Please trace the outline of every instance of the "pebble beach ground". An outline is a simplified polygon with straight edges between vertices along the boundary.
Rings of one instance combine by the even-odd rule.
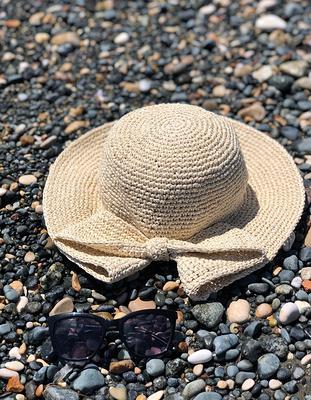
[[[160,400],[218,400],[240,399],[311,400],[311,235],[310,226],[311,176],[311,8],[309,1],[260,0],[166,1],[131,1],[95,0],[40,1],[2,0],[0,6],[0,258],[0,399],[93,400]],[[275,138],[291,153],[304,179],[307,195],[305,211],[295,233],[273,262],[261,270],[212,295],[206,302],[196,304],[185,295],[174,265],[155,264],[127,280],[111,285],[105,285],[91,278],[60,254],[49,238],[42,213],[42,193],[49,166],[66,145],[91,128],[116,119],[137,107],[160,102],[187,102],[244,121]],[[66,311],[99,311],[104,318],[112,319],[142,307],[178,310],[174,351],[162,360],[152,359],[145,365],[134,365],[116,334],[109,337],[109,359],[104,351],[95,362],[80,366],[61,364],[52,356],[46,324],[46,316]]]

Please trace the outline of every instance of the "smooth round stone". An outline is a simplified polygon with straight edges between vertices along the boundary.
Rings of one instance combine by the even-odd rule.
[[[292,303],[290,302],[283,305],[280,311],[279,317],[279,321],[284,325],[290,324],[291,323],[295,321],[299,318],[300,314],[298,307],[295,303]]]
[[[261,303],[256,309],[255,314],[257,318],[265,318],[271,315],[273,312],[271,305],[266,303]]]
[[[198,364],[194,366],[193,369],[193,374],[198,377],[199,376],[202,374],[204,367],[204,365],[202,364]]]
[[[261,16],[256,20],[255,24],[256,28],[260,29],[261,30],[270,32],[271,31],[278,29],[282,30],[286,29],[287,25],[286,21],[285,21],[278,16],[273,14],[266,14]]]
[[[300,272],[301,278],[303,280],[311,280],[311,267],[304,267],[306,268],[302,268]]]
[[[79,400],[79,394],[72,390],[67,388],[63,388],[59,386],[55,385],[47,385],[45,390],[44,393],[44,399],[47,400],[65,400],[63,399],[70,400]],[[27,387],[26,389],[26,395],[27,393]],[[31,398],[28,395],[27,398]]]
[[[73,389],[79,391],[84,394],[91,394],[96,390],[104,386],[105,382],[105,380],[102,374],[96,369],[84,369],[80,374],[74,381],[73,384]]]
[[[64,313],[69,313],[73,312],[74,308],[74,305],[72,299],[68,297],[65,297],[57,303],[51,311],[50,310],[49,316],[51,316]]]
[[[271,78],[273,74],[273,69],[270,65],[266,65],[261,67],[260,68],[252,73],[252,76],[257,80],[260,82],[264,82]]]
[[[271,377],[276,373],[280,366],[280,360],[275,354],[269,353],[262,356],[258,359],[258,374],[261,380],[262,379],[267,379]]]
[[[248,289],[256,294],[265,294],[270,291],[270,286],[266,283],[253,283],[248,285]]]
[[[132,312],[142,310],[151,309],[155,309],[156,307],[156,303],[153,301],[144,301],[139,298],[136,299],[131,301],[130,301],[128,305],[128,309]]]
[[[17,307],[17,312],[20,313],[21,313],[28,303],[28,298],[25,296],[21,296],[19,300],[16,309]]]
[[[219,394],[215,392],[205,392],[197,395],[194,399],[195,400],[222,400],[222,396]]]
[[[293,278],[291,282],[291,286],[295,288],[295,289],[299,289],[301,287],[302,281],[301,277],[299,277],[297,276]]]
[[[279,295],[283,295],[287,296],[291,294],[293,292],[293,288],[290,285],[286,284],[281,284],[275,288],[275,293]]]
[[[28,263],[32,262],[34,261],[36,257],[34,253],[30,251],[26,253],[24,257],[24,261]]]
[[[296,255],[291,255],[293,256],[286,257],[283,262],[283,268],[286,269],[294,271],[292,272],[297,272],[299,268],[298,263],[298,259]]]
[[[240,360],[237,364],[237,368],[238,366],[239,370],[243,371],[247,371],[248,372],[252,370],[253,369],[253,365],[252,362],[246,359],[242,359],[244,360]]]
[[[229,322],[232,323],[236,323],[241,324],[248,321],[250,318],[250,305],[247,301],[243,299],[239,299],[239,300],[231,302],[227,310],[227,317]]]
[[[146,92],[150,91],[152,84],[153,83],[149,80],[147,79],[143,79],[139,81],[139,90],[142,92]]]
[[[229,365],[231,366],[228,366],[226,371],[228,376],[228,377],[233,378],[234,378],[239,371],[238,367],[234,365]]]
[[[116,400],[127,400],[127,391],[125,386],[124,385],[120,385],[116,387],[110,387],[109,389],[109,393],[112,398]]]
[[[204,380],[202,379],[198,379],[194,381],[187,384],[184,389],[182,393],[182,395],[183,399],[187,400],[192,398],[196,395],[205,390],[205,385],[206,385]]]
[[[11,330],[11,325],[8,323],[4,323],[6,324],[1,324],[0,327],[0,336],[4,335],[10,332]]]
[[[201,350],[196,351],[189,356],[187,360],[189,363],[194,364],[203,364],[209,362],[212,358],[212,352],[209,350],[205,349],[201,349]]]
[[[0,378],[7,379],[8,379],[12,377],[17,377],[20,375],[17,372],[6,368],[0,368]]]
[[[215,352],[217,356],[218,356],[224,353],[228,350],[234,347],[238,344],[239,340],[237,336],[234,334],[229,334],[225,335],[219,336],[215,338],[213,343]]]
[[[115,37],[114,42],[114,43],[119,45],[120,44],[124,44],[128,42],[130,38],[130,35],[126,32],[122,32],[120,33]]]
[[[290,61],[283,63],[279,66],[280,71],[284,73],[292,76],[298,78],[302,77],[306,72],[308,68],[308,64],[307,61],[303,60],[293,60],[295,61]]]
[[[18,361],[10,361],[5,363],[5,368],[7,368],[13,371],[14,371],[18,372],[23,370],[25,366],[24,365],[24,364]]]
[[[227,351],[225,355],[225,360],[228,361],[234,360],[238,357],[240,353],[239,349],[231,349]]]
[[[305,370],[300,367],[295,367],[295,368],[292,373],[293,378],[297,380],[300,380],[305,374]]]
[[[252,338],[257,336],[260,334],[263,324],[261,321],[253,321],[246,327],[244,331],[244,335]]]
[[[20,177],[19,176],[18,182],[19,180],[19,183],[25,186],[27,186],[37,182],[37,178],[33,175],[24,175]]]
[[[203,325],[207,328],[211,329],[218,325],[221,320],[224,313],[224,308],[222,304],[218,302],[216,302],[212,303],[198,304],[193,307],[192,312],[193,316]]]
[[[282,270],[278,275],[279,278],[281,282],[292,282],[290,281],[294,278],[295,274],[293,271],[287,270]]]
[[[155,377],[159,376],[163,374],[165,370],[165,366],[164,362],[160,359],[150,359],[146,364],[146,370],[149,375],[153,377]]]
[[[161,391],[158,391],[147,397],[149,398],[146,399],[151,400],[161,400],[163,398],[165,391],[163,390],[159,390]]]
[[[306,365],[311,364],[311,353],[309,354],[308,354],[301,359],[301,363],[302,365]]]
[[[249,378],[250,379],[246,379],[243,383],[241,387],[242,391],[247,391],[251,389],[252,389],[255,384],[255,381],[254,380]]]
[[[307,262],[311,260],[311,247],[305,247],[300,250],[299,255],[300,260],[304,262]],[[305,146],[306,148],[310,141],[310,148],[311,146],[311,138],[304,138],[304,140],[300,142],[301,146],[304,142]],[[304,150],[306,149],[301,149]],[[298,146],[297,147],[298,149]]]
[[[269,382],[269,388],[272,390],[276,390],[280,388],[281,388],[282,384],[283,383],[279,380],[275,379],[271,379]]]
[[[288,139],[293,141],[297,139],[299,136],[299,131],[297,128],[289,126],[285,126],[281,128],[281,134]]]
[[[251,372],[241,371],[236,375],[235,380],[238,385],[242,385],[245,380],[250,379],[254,379],[256,375],[254,372]]]
[[[296,300],[295,303],[296,304],[298,308],[300,313],[303,314],[304,314],[306,310],[308,310],[311,306],[311,304],[306,301],[304,301]]]
[[[19,351],[19,348],[17,347],[13,347],[9,352],[9,357],[12,358],[19,359],[17,360],[21,359],[21,355]]]

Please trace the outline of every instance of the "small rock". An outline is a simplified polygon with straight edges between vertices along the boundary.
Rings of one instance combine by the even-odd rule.
[[[0,336],[2,336],[10,332],[11,330],[11,325],[8,323],[4,323],[6,324],[1,324],[0,327]]]
[[[279,75],[275,75],[270,78],[268,84],[275,87],[279,90],[284,93],[286,93],[290,91],[294,80],[293,78],[289,76]]]
[[[228,350],[236,346],[239,342],[238,337],[234,334],[226,334],[228,335],[224,335],[216,337],[214,341],[214,347],[216,355],[218,356],[223,354]]]
[[[19,376],[12,376],[14,377],[10,377],[6,386],[6,390],[10,392],[17,393],[23,392],[24,388],[24,386],[21,382],[19,378]]]
[[[222,304],[218,302],[214,302],[216,303],[212,303],[198,304],[193,307],[192,312],[193,316],[203,325],[209,329],[211,329],[218,325],[221,320],[224,313],[224,308]]]
[[[35,41],[40,44],[44,43],[49,41],[50,37],[50,35],[48,33],[44,32],[40,32],[35,35]]]
[[[33,175],[22,175],[24,176],[20,176],[18,181],[19,181],[20,184],[27,186],[37,182],[37,178]]]
[[[255,381],[254,380],[249,378],[250,379],[246,379],[243,383],[241,387],[242,391],[247,391],[251,389],[252,389],[255,384]]]
[[[174,281],[169,281],[164,284],[166,285],[164,285],[162,290],[165,292],[172,291],[176,291],[179,287],[179,283],[178,283]]]
[[[311,291],[311,280],[305,280],[303,281],[302,282],[302,286],[307,293],[310,293]]]
[[[146,370],[149,375],[153,377],[155,377],[159,376],[163,374],[165,370],[165,366],[164,362],[160,359],[150,359],[146,364]]]
[[[208,4],[204,6],[199,9],[199,14],[201,14],[205,16],[213,14],[216,10],[216,8],[214,4]]]
[[[0,368],[0,378],[7,379],[11,378],[12,377],[17,377],[19,376],[17,372],[6,368]]]
[[[311,78],[307,77],[302,77],[295,81],[294,86],[297,87],[304,89],[311,90]],[[306,247],[307,246],[311,246],[311,234],[309,235],[308,244],[305,242]],[[309,232],[311,232],[310,230],[309,228]]]
[[[255,24],[256,28],[257,28],[264,31],[272,31],[277,29],[284,30],[286,29],[287,25],[286,21],[285,21],[276,15],[272,14],[266,14],[261,16],[256,20]]]
[[[306,267],[302,268],[300,272],[301,278],[303,280],[310,280],[311,278],[311,267]]]
[[[302,279],[299,277],[297,276],[293,278],[291,282],[291,286],[295,288],[295,289],[299,289],[300,288],[302,283]]]
[[[154,301],[144,301],[139,298],[137,298],[129,303],[128,305],[128,309],[132,312],[141,310],[154,309],[156,308],[156,305]]]
[[[17,304],[17,312],[20,313],[23,311],[28,303],[28,298],[25,296],[21,296]]]
[[[271,377],[276,373],[280,366],[280,361],[278,357],[274,354],[270,353],[264,355],[258,359],[258,374],[261,380],[262,379],[266,379]]]
[[[273,69],[271,66],[267,65],[265,66],[263,66],[257,70],[252,73],[252,76],[257,80],[262,83],[268,80],[272,77],[273,73]]]
[[[266,113],[266,111],[263,106],[259,103],[255,103],[245,108],[241,109],[238,113],[239,116],[246,120],[254,120],[258,122],[262,121],[265,117]]]
[[[65,297],[57,303],[51,311],[50,310],[49,316],[51,316],[64,313],[68,313],[73,312],[74,308],[74,305],[72,299],[68,297]]]
[[[192,398],[194,396],[201,392],[203,392],[205,388],[205,381],[202,379],[198,379],[196,380],[191,382],[187,384],[186,385],[182,393],[182,395],[183,399],[187,400]]]
[[[93,369],[87,369],[82,371],[78,377],[74,380],[73,385],[73,389],[79,391],[84,394],[91,394],[96,390],[100,388],[105,385],[105,380],[103,376],[100,372],[99,370],[95,369],[91,368]]]
[[[295,303],[297,306],[299,310],[300,314],[304,314],[305,311],[311,307],[311,305],[306,301],[304,301],[296,300]]]
[[[223,397],[218,393],[214,392],[205,392],[197,395],[194,399],[195,400],[222,400]]]
[[[279,70],[287,74],[298,78],[303,77],[306,72],[308,68],[308,64],[306,61],[302,60],[297,60],[293,61],[289,61],[284,63],[280,65]]]
[[[110,372],[114,374],[121,374],[123,373],[134,369],[134,365],[133,361],[129,360],[123,360],[119,361],[114,361],[110,362],[109,371]]]
[[[65,130],[65,132],[68,136],[69,135],[79,130],[80,129],[85,128],[89,126],[89,122],[88,121],[78,120],[79,121],[74,121],[67,126]]]
[[[9,369],[13,371],[14,371],[18,372],[23,370],[25,366],[24,365],[24,364],[18,361],[8,361],[10,362],[6,362],[4,366]]]
[[[229,322],[232,323],[237,322],[235,323],[242,324],[250,319],[250,305],[247,301],[243,299],[239,299],[239,300],[231,302],[227,310],[227,317]]]
[[[116,400],[127,400],[127,391],[125,386],[124,385],[120,385],[116,387],[110,387],[109,389],[109,393],[112,398]]]
[[[257,318],[265,318],[271,315],[273,312],[271,305],[266,303],[261,303],[256,309],[256,310],[255,314]]]
[[[79,47],[80,45],[80,40],[78,35],[74,32],[64,32],[56,34],[52,37],[51,42],[52,45],[55,45],[59,46],[67,43],[72,45],[76,47]]]
[[[276,390],[282,387],[282,382],[279,380],[275,379],[271,379],[269,382],[269,388],[273,390]]]
[[[202,374],[204,367],[204,365],[202,364],[196,364],[193,368],[193,374],[198,377],[199,376]]]
[[[211,351],[206,349],[202,349],[197,351],[196,351],[190,355],[189,354],[188,361],[189,363],[194,364],[203,364],[209,362],[212,358],[213,357]]]
[[[120,33],[115,37],[114,42],[114,43],[119,45],[120,44],[124,44],[128,42],[130,38],[130,35],[126,32],[122,32]]]
[[[308,354],[301,359],[301,364],[303,365],[307,365],[311,363],[311,353],[309,354]]]
[[[59,387],[61,386],[53,385],[49,384],[44,391],[43,394],[45,400],[79,400],[79,394],[74,391],[70,389]]]
[[[24,257],[24,261],[28,263],[32,262],[34,261],[36,257],[34,253],[30,251],[26,253]]]
[[[295,321],[299,318],[300,314],[298,307],[295,303],[292,303],[290,302],[283,305],[280,312],[279,319],[282,324],[285,325],[289,324]]]

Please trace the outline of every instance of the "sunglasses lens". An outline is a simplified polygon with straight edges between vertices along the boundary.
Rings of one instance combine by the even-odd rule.
[[[126,346],[131,352],[140,357],[146,357],[159,355],[167,351],[173,332],[173,327],[169,318],[162,315],[156,315],[151,313],[141,314],[128,319],[124,322],[123,329],[123,333]]]
[[[100,323],[92,318],[82,317],[76,317],[72,318],[68,318],[59,320],[55,324],[53,339],[53,347],[60,357],[68,359],[82,360],[91,356],[99,349],[103,335],[103,329]]]

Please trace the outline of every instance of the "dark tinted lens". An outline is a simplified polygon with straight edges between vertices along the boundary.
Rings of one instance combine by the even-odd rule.
[[[103,329],[100,323],[92,318],[82,317],[73,317],[60,320],[55,323],[53,346],[58,355],[64,358],[71,359],[84,359],[91,356],[99,349],[103,335]]]
[[[123,332],[125,340],[125,343],[129,350],[138,356],[145,357],[154,356],[162,353],[168,350],[168,346],[172,333],[172,325],[170,321],[166,316],[149,313],[150,314],[140,314],[126,320],[123,326]]]

